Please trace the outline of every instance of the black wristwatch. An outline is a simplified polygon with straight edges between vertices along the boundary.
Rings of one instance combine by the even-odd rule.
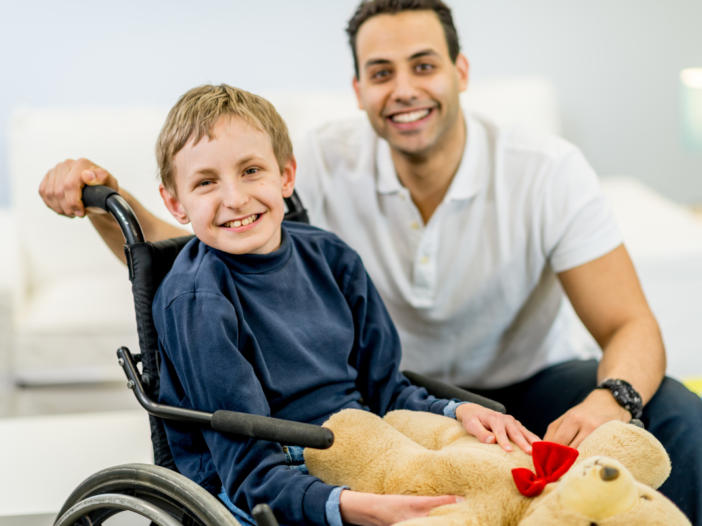
[[[620,379],[608,379],[598,385],[596,389],[609,389],[618,404],[631,413],[633,419],[640,419],[643,411],[643,405],[641,395],[627,382]]]

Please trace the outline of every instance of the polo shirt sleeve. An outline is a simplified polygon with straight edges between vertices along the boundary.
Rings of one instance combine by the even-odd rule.
[[[355,335],[355,346],[349,361],[357,371],[356,385],[365,403],[373,413],[383,416],[391,410],[402,409],[431,412],[442,415],[449,402],[429,395],[425,389],[412,385],[400,371],[401,347],[397,331],[375,287],[367,274],[359,256],[355,254],[355,259],[344,277],[343,290],[353,314]]]
[[[542,203],[539,211],[542,246],[543,252],[554,272],[559,273],[579,266],[603,256],[621,245],[623,240],[612,211],[601,189],[597,175],[585,159],[579,149],[571,146],[564,155],[557,159],[545,174],[543,184],[539,188],[537,202]]]
[[[212,292],[193,292],[177,296],[157,317],[162,325],[158,328],[162,349],[174,372],[182,389],[181,407],[213,412],[222,409],[266,416],[270,416],[270,409],[265,394],[253,368],[238,347],[238,324],[235,308],[226,297]],[[279,518],[292,525],[326,525],[326,508],[334,487],[323,483],[317,478],[304,474],[285,465],[286,458],[280,444],[259,440],[227,436],[202,426],[201,431],[211,455],[224,490],[235,506],[250,514],[257,503],[268,503]],[[176,464],[188,463],[188,459],[175,456]],[[175,444],[174,451],[188,451],[186,447]]]

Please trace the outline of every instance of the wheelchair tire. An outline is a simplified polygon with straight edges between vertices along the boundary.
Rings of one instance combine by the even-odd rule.
[[[127,509],[143,516],[147,516],[144,510],[168,515],[184,526],[241,526],[227,508],[215,497],[198,485],[180,474],[162,467],[145,464],[126,464],[105,469],[93,475],[81,483],[69,496],[58,515],[55,524],[70,510],[73,525],[84,525],[97,526],[114,515]],[[85,509],[86,513],[80,517],[76,515],[76,509]],[[76,506],[88,499],[92,499],[89,506]],[[128,496],[132,499],[119,499],[119,496]],[[99,496],[106,497],[101,499],[93,498]]]

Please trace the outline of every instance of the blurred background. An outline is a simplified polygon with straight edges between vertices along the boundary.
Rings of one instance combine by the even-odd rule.
[[[167,109],[188,89],[198,84],[223,82],[270,95],[294,130],[330,116],[355,116],[351,93],[352,61],[344,30],[357,0],[289,0],[113,1],[0,0],[0,380],[0,442],[26,448],[7,460],[0,485],[0,524],[47,524],[75,483],[99,466],[129,461],[150,461],[146,422],[113,361],[114,346],[99,323],[111,315],[125,325],[110,334],[133,345],[133,311],[110,310],[113,296],[129,303],[129,290],[124,268],[102,247],[86,222],[61,219],[44,210],[35,191],[47,170],[67,157],[86,156],[112,170],[125,187],[150,206],[159,206],[154,184],[153,141]],[[591,0],[582,3],[571,0],[450,0],[464,53],[469,57],[476,94],[471,106],[497,113],[522,96],[522,109],[543,108],[542,115],[524,123],[562,136],[578,145],[602,178],[649,299],[662,326],[669,353],[669,373],[693,385],[702,374],[702,326],[702,221],[697,208],[702,204],[702,80],[696,68],[702,68],[702,3],[695,0]],[[27,464],[27,458],[53,467],[62,476],[33,492],[48,495],[41,503],[22,497],[23,474],[8,478],[6,469]],[[64,432],[73,449],[102,445],[81,465],[69,463],[75,470],[56,464],[65,450],[46,447],[47,440]],[[78,317],[100,315],[87,331],[70,326]],[[91,251],[97,254],[91,266],[78,268],[73,262]],[[128,161],[138,158],[145,169],[133,175]],[[96,348],[107,357],[105,363],[91,364]]]

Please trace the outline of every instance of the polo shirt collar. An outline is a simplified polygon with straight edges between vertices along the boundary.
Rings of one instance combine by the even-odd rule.
[[[485,133],[477,121],[464,112],[466,125],[466,144],[460,164],[443,201],[468,199],[478,193],[484,184],[485,179],[479,169],[480,153],[484,151]],[[403,187],[397,176],[388,141],[378,137],[376,156],[377,181],[376,186],[378,193],[387,194],[401,192]]]

